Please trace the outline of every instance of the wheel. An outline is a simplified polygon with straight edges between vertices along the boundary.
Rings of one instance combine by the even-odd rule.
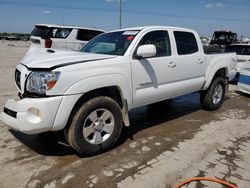
[[[201,93],[200,97],[201,99],[201,103],[204,109],[209,110],[215,110],[219,108],[222,104],[224,100],[226,88],[226,83],[225,79],[221,77],[216,77],[218,78],[215,78],[210,86],[206,91],[202,92]]]
[[[91,99],[83,104],[79,109],[74,116],[72,121],[70,125],[66,130],[67,139],[69,143],[75,150],[81,154],[88,155],[93,155],[101,152],[111,148],[115,143],[119,137],[121,132],[123,123],[122,120],[122,115],[120,107],[112,98],[101,96]]]

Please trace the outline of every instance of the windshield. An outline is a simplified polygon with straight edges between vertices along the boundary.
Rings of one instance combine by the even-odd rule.
[[[121,56],[124,55],[129,46],[139,31],[134,31],[128,30],[130,31],[121,31],[109,33],[106,33],[98,36],[93,39],[88,43],[80,50],[81,52],[96,53],[100,54],[117,55]]]

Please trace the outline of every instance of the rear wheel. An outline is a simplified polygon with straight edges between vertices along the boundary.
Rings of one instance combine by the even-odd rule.
[[[201,103],[204,109],[209,110],[215,110],[219,108],[222,104],[224,100],[226,88],[226,83],[225,79],[221,77],[216,77],[218,78],[215,78],[209,88],[205,91],[201,92]]]
[[[102,96],[91,99],[82,105],[74,116],[72,121],[70,125],[66,131],[66,136],[68,141],[73,148],[78,152],[82,154],[92,155],[103,151],[108,149],[112,147],[118,139],[122,129],[122,115],[120,107],[112,98]]]

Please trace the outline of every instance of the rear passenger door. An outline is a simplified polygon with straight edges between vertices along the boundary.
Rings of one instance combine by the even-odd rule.
[[[204,83],[205,79],[205,70],[206,68],[205,57],[204,53],[202,49],[201,43],[197,43],[197,40],[200,40],[198,35],[191,32],[181,31],[173,31],[174,40],[176,44],[175,45],[176,48],[175,55],[174,63],[176,64],[176,73],[177,71],[176,78],[177,78],[175,81],[178,88],[178,93],[181,94],[185,94],[190,92],[197,91],[201,89]]]
[[[157,53],[155,57],[140,59],[133,57],[131,63],[132,69],[133,91],[133,103],[134,107],[140,106],[182,95],[200,90],[205,81],[205,57],[203,52],[198,46],[195,35],[193,33],[178,31],[167,31],[164,30],[160,31],[152,31],[145,34],[142,38],[137,46],[137,49],[140,45],[147,44],[152,44],[156,45]],[[136,52],[135,48],[134,55]]]

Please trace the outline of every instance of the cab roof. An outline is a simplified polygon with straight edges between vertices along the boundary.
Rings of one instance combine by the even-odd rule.
[[[173,30],[186,31],[195,32],[195,31],[191,29],[178,27],[168,26],[141,26],[139,27],[132,27],[126,28],[115,30],[113,31],[120,31],[135,30],[141,30],[139,31],[143,30],[158,29],[164,29],[168,30],[169,29]],[[112,30],[111,32],[113,32]]]

